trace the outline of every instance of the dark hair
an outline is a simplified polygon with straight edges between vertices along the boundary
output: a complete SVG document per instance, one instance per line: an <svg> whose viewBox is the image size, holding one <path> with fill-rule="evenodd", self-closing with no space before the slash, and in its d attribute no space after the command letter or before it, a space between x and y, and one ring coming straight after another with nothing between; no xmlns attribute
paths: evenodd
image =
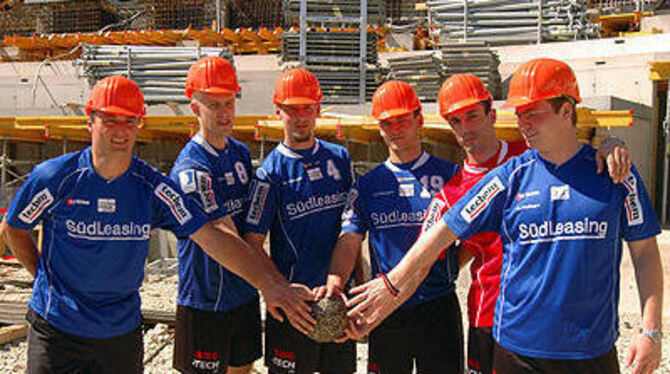
<svg viewBox="0 0 670 374"><path fill-rule="evenodd" d="M558 113L561 107L566 103L570 104L572 108L572 114L571 121L573 126L576 126L577 122L577 111L576 104L575 100L568 96L563 95L548 99L548 101L552 107L555 113Z"/></svg>
<svg viewBox="0 0 670 374"><path fill-rule="evenodd" d="M482 104L484 111L484 112L487 116L490 112L492 107L492 100L488 99L480 101L480 104Z"/></svg>

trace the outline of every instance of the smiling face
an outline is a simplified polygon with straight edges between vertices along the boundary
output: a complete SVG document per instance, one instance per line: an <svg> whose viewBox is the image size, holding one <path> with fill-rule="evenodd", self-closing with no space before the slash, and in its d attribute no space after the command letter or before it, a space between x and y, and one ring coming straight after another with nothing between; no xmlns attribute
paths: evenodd
<svg viewBox="0 0 670 374"><path fill-rule="evenodd" d="M570 118L571 114L566 112L570 110L567 105L562 106L557 112L547 99L516 108L516 112L518 125L519 130L525 139L528 146L542 151L551 150L556 142L564 137L567 130L571 130Z"/></svg>
<svg viewBox="0 0 670 374"><path fill-rule="evenodd" d="M290 147L295 148L310 147L314 140L314 132L316 123L316 119L320 112L320 104L313 104L309 105L278 105L279 117L284 127L285 142Z"/></svg>
<svg viewBox="0 0 670 374"><path fill-rule="evenodd" d="M225 139L232 134L235 115L235 96L231 94L208 94L200 92L194 92L194 99L191 103L191 108L193 112L198 118L203 136L207 139L217 140Z"/></svg>
<svg viewBox="0 0 670 374"><path fill-rule="evenodd" d="M111 115L100 112L95 112L89 119L89 128L91 132L92 140L92 146L97 154L112 155L130 155L136 140L140 118L118 115Z"/></svg>

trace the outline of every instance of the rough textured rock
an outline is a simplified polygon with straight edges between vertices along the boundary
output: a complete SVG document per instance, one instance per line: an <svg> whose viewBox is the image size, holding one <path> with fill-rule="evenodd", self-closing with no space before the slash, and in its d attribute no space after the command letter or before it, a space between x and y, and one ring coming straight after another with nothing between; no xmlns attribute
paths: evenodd
<svg viewBox="0 0 670 374"><path fill-rule="evenodd" d="M346 307L342 299L338 297L323 298L312 305L312 315L317 321L315 328L308 336L312 339L318 342L331 342L344 331L347 322Z"/></svg>

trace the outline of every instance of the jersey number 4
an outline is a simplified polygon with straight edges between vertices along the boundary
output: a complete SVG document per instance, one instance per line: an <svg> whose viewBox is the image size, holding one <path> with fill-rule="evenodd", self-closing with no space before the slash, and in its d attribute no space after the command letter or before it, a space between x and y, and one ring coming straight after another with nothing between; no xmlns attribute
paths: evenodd
<svg viewBox="0 0 670 374"><path fill-rule="evenodd" d="M340 172L332 159L328 159L326 163L327 169L327 175L328 175L335 180L340 180L341 176Z"/></svg>

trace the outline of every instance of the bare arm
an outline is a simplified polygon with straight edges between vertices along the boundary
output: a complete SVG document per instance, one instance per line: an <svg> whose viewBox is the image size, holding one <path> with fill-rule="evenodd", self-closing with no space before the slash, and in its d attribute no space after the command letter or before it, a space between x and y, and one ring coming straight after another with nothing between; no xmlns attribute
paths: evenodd
<svg viewBox="0 0 670 374"><path fill-rule="evenodd" d="M352 289L351 293L355 295L348 303L348 307L354 307L347 314L356 321L357 328L360 335L368 333L408 299L416 290L428 274L432 266L445 248L449 247L457 238L450 228L441 219L430 231L420 237L403 258L388 274L388 278L391 283L399 292L397 296L392 296L382 278L374 279L361 286Z"/></svg>
<svg viewBox="0 0 670 374"><path fill-rule="evenodd" d="M308 289L300 289L291 286L264 253L254 250L229 227L218 220L216 224L211 222L206 224L190 236L210 257L260 290L264 297L269 311L275 318L281 321L283 319L277 308L283 309L290 321L313 320L309 313L310 308L305 301L313 298Z"/></svg>
<svg viewBox="0 0 670 374"><path fill-rule="evenodd" d="M32 240L30 231L16 228L9 225L5 219L4 219L1 227L3 239L13 253L19 261L30 273L34 278L37 267L38 260L40 255L38 249Z"/></svg>
<svg viewBox="0 0 670 374"><path fill-rule="evenodd" d="M641 322L642 327L649 330L662 328L663 280L663 272L656 238L653 237L645 240L630 242L628 244L635 272L640 300L642 317ZM630 347L628 358L628 364L636 363L632 373L651 373L659 367L661 358L661 343L653 342L648 336L640 335Z"/></svg>
<svg viewBox="0 0 670 374"><path fill-rule="evenodd" d="M355 233L342 233L339 237L334 249L328 271L327 283L325 287L317 287L315 290L315 295L317 299L327 296L341 294L347 282L350 277L359 257L363 236Z"/></svg>

